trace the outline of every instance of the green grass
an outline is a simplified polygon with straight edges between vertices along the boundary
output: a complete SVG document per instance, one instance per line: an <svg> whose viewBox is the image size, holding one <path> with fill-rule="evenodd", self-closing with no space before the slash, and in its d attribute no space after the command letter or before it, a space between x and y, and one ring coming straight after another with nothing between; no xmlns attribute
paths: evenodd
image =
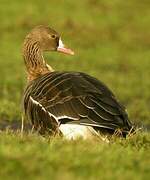
<svg viewBox="0 0 150 180"><path fill-rule="evenodd" d="M62 38L67 46L71 47L75 51L76 55L72 57L64 56L62 54L52 53L44 54L47 61L55 70L82 71L94 76L108 85L120 100L127 108L131 121L137 124L150 125L150 82L149 78L150 60L150 22L149 0L129 0L125 1L115 0L84 0L80 1L60 0L28 0L24 1L16 0L12 1L8 0L1 0L0 11L0 65L1 69L0 74L0 123L7 120L12 121L21 120L21 99L26 81L25 69L21 53L21 48L24 37L35 25L46 24L54 28L62 34ZM109 145L105 143L79 140L74 142L68 142L61 139L44 139L40 136L31 134L25 135L21 138L19 133L0 132L0 177L4 177L12 179L22 178L26 177L40 179L49 179L49 177L59 179L149 179L150 175L148 152L150 133L138 133L137 135L126 140L117 139L113 139Z"/></svg>
<svg viewBox="0 0 150 180"><path fill-rule="evenodd" d="M132 138L128 138L127 140L116 139L112 139L111 144L103 143L97 140L93 141L83 141L81 140L69 142L62 139L44 139L41 137L30 134L21 138L19 134L10 134L4 133L0 138L1 143L0 152L0 162L2 166L1 177L19 179L23 178L30 179L34 178L37 179L60 179L64 180L77 179L146 179L150 176L149 165L150 162L149 157L148 148L150 148L150 135L146 134L139 135Z"/></svg>

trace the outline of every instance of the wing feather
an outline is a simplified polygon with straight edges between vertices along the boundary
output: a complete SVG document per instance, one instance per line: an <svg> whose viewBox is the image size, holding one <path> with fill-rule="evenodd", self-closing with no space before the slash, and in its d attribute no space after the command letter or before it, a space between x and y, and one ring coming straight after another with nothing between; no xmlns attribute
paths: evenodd
<svg viewBox="0 0 150 180"><path fill-rule="evenodd" d="M58 131L58 122L55 116L46 110L40 103L35 100L30 96L29 98L27 111L27 115L30 120L31 118L32 124L33 124L35 129L39 131L42 134L46 132L44 131L47 131L51 133Z"/></svg>
<svg viewBox="0 0 150 180"><path fill-rule="evenodd" d="M112 92L102 83L94 78L83 73L65 72L61 73L57 72L53 72L42 76L42 77L37 79L29 85L26 89L24 99L24 106L26 111L28 105L29 110L30 109L28 113L32 121L37 121L32 123L37 124L44 121L46 125L50 126L50 122L49 124L48 121L52 122L53 118L58 120L61 123L72 123L88 125L95 127L102 127L108 129L113 129L120 128L128 130L131 128L131 124L125 111L125 109L116 99ZM35 101L40 103L35 105L30 99L29 96L31 96ZM48 117L48 113L53 114L52 118ZM45 120L43 120L43 116ZM40 108L43 107L44 109Z"/></svg>

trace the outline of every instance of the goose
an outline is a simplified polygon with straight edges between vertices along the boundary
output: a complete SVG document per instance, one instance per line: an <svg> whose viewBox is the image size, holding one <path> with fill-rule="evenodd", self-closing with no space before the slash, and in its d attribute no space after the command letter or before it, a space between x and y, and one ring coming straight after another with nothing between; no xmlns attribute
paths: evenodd
<svg viewBox="0 0 150 180"><path fill-rule="evenodd" d="M25 117L31 122L33 128L41 134L60 134L68 139L75 139L79 137L86 139L101 133L113 134L116 130L120 130L123 136L126 136L132 128L132 124L129 119L125 108L120 103L112 92L108 88L105 84L93 77L83 72L66 72L54 71L52 67L47 64L43 56L43 52L48 51L55 51L70 55L74 55L74 52L63 44L61 37L57 32L48 26L41 25L32 29L30 33L25 38L23 45L23 57L26 68L27 76L27 85L24 92L23 101L23 109Z"/></svg>

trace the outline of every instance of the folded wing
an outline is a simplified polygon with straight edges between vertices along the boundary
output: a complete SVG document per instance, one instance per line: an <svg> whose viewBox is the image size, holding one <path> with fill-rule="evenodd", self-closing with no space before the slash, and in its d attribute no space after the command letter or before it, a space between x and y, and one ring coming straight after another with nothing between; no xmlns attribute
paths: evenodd
<svg viewBox="0 0 150 180"><path fill-rule="evenodd" d="M50 124L53 124L55 129L55 127L60 124L71 123L86 125L92 126L96 128L102 128L110 130L122 129L123 132L127 132L131 129L131 125L124 107L118 102L113 94L103 83L92 77L88 75L83 73L71 72L62 72L64 73L57 72L53 72L44 75L41 77L33 81L27 88L25 92L24 101L24 105L25 111L28 116L34 124L40 124L39 121L42 122L44 127L52 128Z"/></svg>

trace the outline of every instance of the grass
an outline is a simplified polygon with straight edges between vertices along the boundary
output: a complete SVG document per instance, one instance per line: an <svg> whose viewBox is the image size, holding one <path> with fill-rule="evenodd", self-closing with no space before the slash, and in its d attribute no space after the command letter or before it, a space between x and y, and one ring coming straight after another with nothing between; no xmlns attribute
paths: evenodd
<svg viewBox="0 0 150 180"><path fill-rule="evenodd" d="M150 66L150 53L149 49L150 45L150 26L149 22L150 18L149 4L149 0L134 0L130 1L108 0L84 0L80 1L58 0L45 0L44 3L39 0L28 0L24 1L16 0L12 1L6 0L1 0L0 13L0 65L1 69L0 74L0 123L6 121L11 122L21 120L21 99L26 81L25 76L25 70L21 54L21 48L24 37L35 25L42 24L47 24L54 28L61 33L64 42L77 53L74 57L65 56L55 53L48 53L44 55L47 61L54 69L61 70L73 70L86 72L104 82L109 86L120 100L127 108L131 120L136 124L150 126L150 92L149 72ZM54 179L149 179L149 153L150 137L149 133L141 132L134 136L126 140L118 139L112 139L110 144L107 144L95 141L84 141L80 140L73 142L68 142L62 139L55 139L43 138L35 134L30 133L21 137L19 133L7 132L0 132L0 177L4 177L8 179L21 179L25 177L29 179L47 179L50 177Z"/></svg>
<svg viewBox="0 0 150 180"><path fill-rule="evenodd" d="M128 138L127 140L115 139L111 139L111 144L103 143L99 141L84 141L80 140L69 142L62 139L44 139L41 137L32 134L25 136L22 138L17 134L12 134L4 133L0 138L1 143L0 154L0 161L2 166L1 177L19 179L26 177L26 179L64 179L62 180L71 179L138 179L148 179L150 174L149 167L149 157L148 150L150 143L150 136L147 134L138 135L133 138Z"/></svg>

